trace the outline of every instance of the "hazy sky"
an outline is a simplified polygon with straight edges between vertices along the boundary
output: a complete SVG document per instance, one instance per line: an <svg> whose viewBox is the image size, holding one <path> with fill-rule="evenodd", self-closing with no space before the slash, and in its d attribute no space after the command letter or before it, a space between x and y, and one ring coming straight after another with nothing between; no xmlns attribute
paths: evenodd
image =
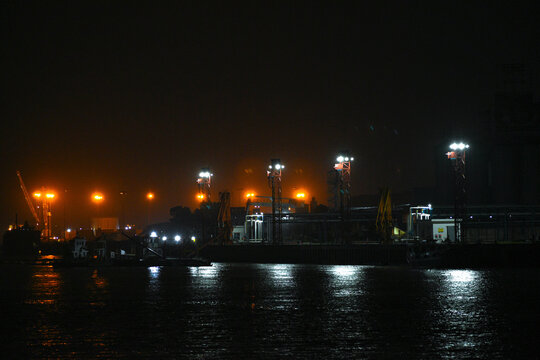
<svg viewBox="0 0 540 360"><path fill-rule="evenodd" d="M222 190L232 191L233 205L240 205L243 194L248 189L266 196L269 192L264 169L272 157L281 158L286 167L283 177L284 196L291 196L296 188L302 188L321 202L326 203L326 175L338 151L348 148L355 157L353 168L353 194L375 193L380 186L389 185L397 191L433 184L434 145L450 141L455 134L467 136L465 124L474 123L491 102L501 64L522 62L531 68L534 82L538 83L540 31L533 2L356 1L352 7L254 3L249 5L225 3L217 6L206 3L173 5L109 2L27 2L9 1L1 3L2 55L2 165L0 223L4 230L18 213L19 222L32 219L15 176L20 169L30 192L44 185L59 192L53 216L58 226L88 226L90 216L120 215L119 191L127 191L124 215L129 222L144 223L149 212L151 221L167 221L169 208L179 204L195 207L196 177L201 167L210 167L214 174L214 198ZM89 200L93 190L102 191L107 198L99 210ZM149 209L144 196L151 189L157 197Z"/></svg>

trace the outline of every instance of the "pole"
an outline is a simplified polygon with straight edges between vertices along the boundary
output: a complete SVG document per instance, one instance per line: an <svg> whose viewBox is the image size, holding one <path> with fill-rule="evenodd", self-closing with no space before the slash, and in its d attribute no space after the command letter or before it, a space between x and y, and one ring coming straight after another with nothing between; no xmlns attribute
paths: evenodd
<svg viewBox="0 0 540 360"><path fill-rule="evenodd" d="M52 237L52 232L51 215L51 203L49 199L47 202L47 207L48 225L48 241L50 241Z"/></svg>
<svg viewBox="0 0 540 360"><path fill-rule="evenodd" d="M277 236L276 235L276 206L275 185L275 181L273 176L271 180L272 192L272 241L273 245L275 245Z"/></svg>
<svg viewBox="0 0 540 360"><path fill-rule="evenodd" d="M66 211L67 193L67 189L64 190L63 209L63 239L65 242L66 238Z"/></svg>

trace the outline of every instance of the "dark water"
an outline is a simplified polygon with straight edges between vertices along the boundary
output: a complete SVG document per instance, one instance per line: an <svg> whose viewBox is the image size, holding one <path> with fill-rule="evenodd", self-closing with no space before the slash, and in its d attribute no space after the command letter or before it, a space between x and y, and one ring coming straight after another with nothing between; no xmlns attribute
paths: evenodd
<svg viewBox="0 0 540 360"><path fill-rule="evenodd" d="M215 264L207 268L155 267L148 268L56 269L45 266L4 265L0 267L2 334L0 341L3 358L188 358L192 359L301 358L311 359L402 358L481 358L485 359L538 358L540 338L540 269L492 270L418 270L394 267L246 264Z"/></svg>

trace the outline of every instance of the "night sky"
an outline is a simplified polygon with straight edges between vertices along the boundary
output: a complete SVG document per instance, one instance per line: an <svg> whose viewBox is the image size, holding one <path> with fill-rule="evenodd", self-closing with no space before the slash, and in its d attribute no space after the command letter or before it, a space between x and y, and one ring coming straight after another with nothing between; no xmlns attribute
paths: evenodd
<svg viewBox="0 0 540 360"><path fill-rule="evenodd" d="M125 220L143 225L150 209L150 221L168 221L170 208L179 204L195 208L196 180L200 167L210 167L214 175L214 199L224 189L232 192L233 205L240 205L246 190L269 196L265 170L271 158L280 158L286 166L283 176L283 196L291 196L299 188L326 204L326 176L338 151L348 148L355 157L353 165L353 195L376 193L380 186L389 185L396 191L435 185L434 170L435 146L453 140L455 136L467 137L467 125L474 124L492 102L501 65L520 62L531 69L534 83L538 84L540 29L533 2L449 2L435 1L357 2L350 7L258 3L212 5L208 3L140 6L137 2L38 2L6 1L1 3L2 55L2 127L0 145L2 162L0 224L3 230L18 217L19 223L32 219L15 175L20 170L30 192L45 185L59 194L54 206L53 223L87 227L92 216L120 216L119 191L127 191ZM104 193L105 201L98 209L89 199L95 189ZM144 196L149 189L157 195L149 210Z"/></svg>

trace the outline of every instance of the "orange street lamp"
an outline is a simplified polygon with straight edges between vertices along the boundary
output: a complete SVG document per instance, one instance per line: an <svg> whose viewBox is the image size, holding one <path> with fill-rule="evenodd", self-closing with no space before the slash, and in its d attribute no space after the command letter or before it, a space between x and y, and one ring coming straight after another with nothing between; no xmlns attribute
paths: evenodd
<svg viewBox="0 0 540 360"><path fill-rule="evenodd" d="M196 197L198 201L202 201L200 202L204 201L205 197L205 195L201 193L198 193Z"/></svg>
<svg viewBox="0 0 540 360"><path fill-rule="evenodd" d="M148 200L150 200L154 199L154 194L152 192L148 192L146 197L147 197Z"/></svg>
<svg viewBox="0 0 540 360"><path fill-rule="evenodd" d="M252 192L248 192L247 194L246 192L246 198L253 198L255 195L256 194Z"/></svg>

